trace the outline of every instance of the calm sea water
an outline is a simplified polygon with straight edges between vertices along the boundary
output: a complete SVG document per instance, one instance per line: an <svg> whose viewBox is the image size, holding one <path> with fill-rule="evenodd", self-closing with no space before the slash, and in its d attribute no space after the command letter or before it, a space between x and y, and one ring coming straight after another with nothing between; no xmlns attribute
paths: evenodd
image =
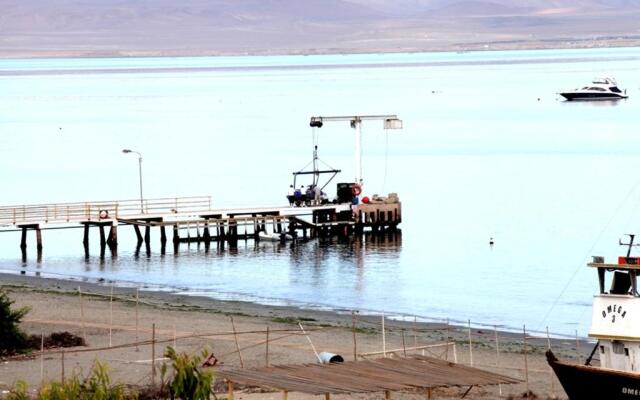
<svg viewBox="0 0 640 400"><path fill-rule="evenodd" d="M365 189L368 194L398 192L403 204L402 237L329 244L310 242L295 247L241 242L237 250L182 246L178 254L161 255L156 231L151 254L136 255L133 232L121 227L118 256L99 259L94 232L90 259L85 259L81 244L81 230L45 231L43 259L36 261L34 243L30 242L28 261L21 262L18 233L0 233L0 271L38 271L47 276L110 280L220 298L338 309L360 309L503 326L543 330L547 325L553 332L587 335L591 298L596 289L595 273L584 266L590 255L616 256L623 253L616 243L621 234L638 232L640 212L640 133L640 49L622 49L336 56L0 60L0 204L137 198L138 193L137 158L120 153L124 147L142 152L145 198L212 194L216 206L282 205L293 172L311 160L311 131L307 124L311 115L396 114L404 121L404 130L385 132L377 121L363 123ZM319 132L319 155L326 163L343 170L340 182L353 179L353 134L348 124L328 123ZM559 90L582 86L598 75L614 75L631 98L620 102L565 103L556 94Z"/></svg>

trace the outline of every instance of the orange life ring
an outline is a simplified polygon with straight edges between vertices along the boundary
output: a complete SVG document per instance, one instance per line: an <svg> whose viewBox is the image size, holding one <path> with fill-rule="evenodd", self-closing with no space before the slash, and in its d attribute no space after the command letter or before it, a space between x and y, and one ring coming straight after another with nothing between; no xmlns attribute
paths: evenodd
<svg viewBox="0 0 640 400"><path fill-rule="evenodd" d="M361 194L362 190L361 191L361 186L357 184L356 183L353 187L352 185L351 191L353 196L358 196Z"/></svg>
<svg viewBox="0 0 640 400"><path fill-rule="evenodd" d="M99 218L102 219L107 219L109 218L109 214L108 211L103 209L104 210L100 210L99 214Z"/></svg>

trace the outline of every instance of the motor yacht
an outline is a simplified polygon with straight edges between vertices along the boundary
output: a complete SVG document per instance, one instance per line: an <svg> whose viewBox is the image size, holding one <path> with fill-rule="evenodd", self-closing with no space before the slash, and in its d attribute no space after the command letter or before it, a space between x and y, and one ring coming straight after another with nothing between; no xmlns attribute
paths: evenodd
<svg viewBox="0 0 640 400"><path fill-rule="evenodd" d="M611 100L624 99L628 97L626 94L626 90L620 90L618 87L615 79L608 77L604 77L602 78L595 78L591 84L582 88L559 93L562 96L568 101L581 100Z"/></svg>

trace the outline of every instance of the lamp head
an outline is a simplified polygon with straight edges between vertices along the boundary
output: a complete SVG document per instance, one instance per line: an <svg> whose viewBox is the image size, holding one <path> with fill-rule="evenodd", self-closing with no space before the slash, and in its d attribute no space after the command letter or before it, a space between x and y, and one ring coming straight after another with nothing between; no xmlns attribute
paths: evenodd
<svg viewBox="0 0 640 400"><path fill-rule="evenodd" d="M126 154L133 152L129 149L123 149L122 152Z"/></svg>

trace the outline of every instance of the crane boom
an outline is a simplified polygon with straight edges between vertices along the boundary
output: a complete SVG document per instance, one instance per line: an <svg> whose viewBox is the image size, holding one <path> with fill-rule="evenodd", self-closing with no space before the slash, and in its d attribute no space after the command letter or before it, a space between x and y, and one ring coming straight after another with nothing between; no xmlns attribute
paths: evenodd
<svg viewBox="0 0 640 400"><path fill-rule="evenodd" d="M362 167L362 160L361 131L360 127L362 120L383 120L384 125L384 129L402 129L402 121L395 115L376 115L332 116L323 116L311 117L310 122L310 126L320 128L322 127L324 122L349 121L351 126L355 131L355 170L356 172L355 183L363 186Z"/></svg>

